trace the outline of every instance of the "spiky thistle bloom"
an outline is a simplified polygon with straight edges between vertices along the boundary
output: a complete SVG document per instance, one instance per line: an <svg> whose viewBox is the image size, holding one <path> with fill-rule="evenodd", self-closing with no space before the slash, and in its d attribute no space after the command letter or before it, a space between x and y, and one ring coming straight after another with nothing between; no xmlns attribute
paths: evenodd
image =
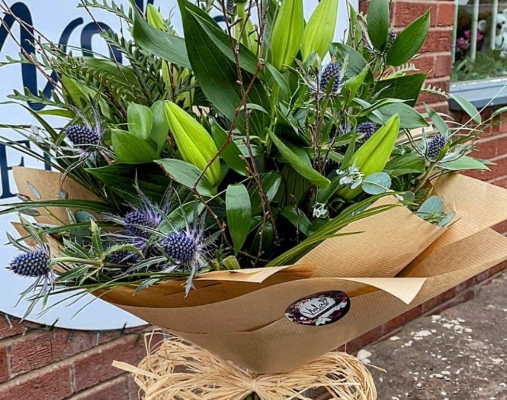
<svg viewBox="0 0 507 400"><path fill-rule="evenodd" d="M436 161L441 152L445 145L446 145L447 141L446 137L439 133L437 133L434 137L429 143L427 149L426 155L428 160L432 161Z"/></svg>
<svg viewBox="0 0 507 400"><path fill-rule="evenodd" d="M189 236L183 232L177 232L169 234L161 243L161 246L170 259L174 260L177 263L185 263L191 261L195 254L197 249L198 243L193 236Z"/></svg>
<svg viewBox="0 0 507 400"><path fill-rule="evenodd" d="M99 133L95 130L85 126L79 125L73 125L65 128L65 134L68 140L72 143L74 147L79 148L85 150L98 146L100 142L100 137Z"/></svg>
<svg viewBox="0 0 507 400"><path fill-rule="evenodd" d="M145 228L154 229L161 223L162 218L153 208L147 207L142 207L129 212L125 215L124 220L125 227L124 231L127 235L132 236L138 236L147 240L152 234Z"/></svg>
<svg viewBox="0 0 507 400"><path fill-rule="evenodd" d="M139 261L140 257L139 254L133 251L125 250L121 250L119 251L113 252L107 256L107 262L114 265L123 265L134 264Z"/></svg>
<svg viewBox="0 0 507 400"><path fill-rule="evenodd" d="M19 276L35 278L37 279L27 290L27 292L35 288L40 284L43 283L42 293L46 292L48 285L53 285L54 281L54 272L50 266L51 257L49 247L44 242L39 242L37 246L32 250L19 254L11 261L7 268Z"/></svg>
<svg viewBox="0 0 507 400"><path fill-rule="evenodd" d="M362 141L365 142L373 136L373 135L376 131L376 126L372 122L366 121L368 122L363 122L357 125L357 131L361 136L362 134Z"/></svg>
<svg viewBox="0 0 507 400"><path fill-rule="evenodd" d="M340 68L338 64L334 62L331 62L324 68L321 74L320 81L320 90L324 92L327 90L328 85L331 80L333 80L332 87L332 93L336 93L340 88L341 79L340 76Z"/></svg>

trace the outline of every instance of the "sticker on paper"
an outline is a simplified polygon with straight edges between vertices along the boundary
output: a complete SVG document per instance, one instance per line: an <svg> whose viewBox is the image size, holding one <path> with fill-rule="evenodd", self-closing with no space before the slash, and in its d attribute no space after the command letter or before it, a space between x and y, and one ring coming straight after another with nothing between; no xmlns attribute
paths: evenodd
<svg viewBox="0 0 507 400"><path fill-rule="evenodd" d="M350 309L350 299L343 291L329 291L314 294L299 300L291 304L286 311L285 316L291 321L299 324L315 326L321 326L330 324L338 321L346 315Z"/></svg>

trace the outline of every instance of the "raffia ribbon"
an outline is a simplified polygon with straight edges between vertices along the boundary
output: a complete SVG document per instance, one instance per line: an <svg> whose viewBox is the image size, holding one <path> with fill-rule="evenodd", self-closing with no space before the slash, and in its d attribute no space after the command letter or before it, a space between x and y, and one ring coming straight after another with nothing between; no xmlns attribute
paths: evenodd
<svg viewBox="0 0 507 400"><path fill-rule="evenodd" d="M169 337L153 350L152 341L157 332L145 334L145 342L148 354L137 367L121 362L112 362L115 367L134 374L135 381L143 392L145 400L242 400L252 393L256 393L262 400L313 400L303 394L310 389L325 388L334 399L349 400L374 400L378 398L372 377L363 363L356 358L345 353L331 352L293 372L278 374L256 374L250 373L219 357L203 349L190 345L175 337Z"/></svg>

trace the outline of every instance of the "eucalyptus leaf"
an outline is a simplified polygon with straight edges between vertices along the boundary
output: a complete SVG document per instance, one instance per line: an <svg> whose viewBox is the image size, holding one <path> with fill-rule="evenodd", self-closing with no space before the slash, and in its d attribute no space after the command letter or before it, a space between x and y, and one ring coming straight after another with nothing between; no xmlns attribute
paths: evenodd
<svg viewBox="0 0 507 400"><path fill-rule="evenodd" d="M443 211L443 201L441 197L436 196L432 196L427 199L422 204L417 211L417 215L425 220L429 216L440 216Z"/></svg>
<svg viewBox="0 0 507 400"><path fill-rule="evenodd" d="M474 170L489 170L489 168L481 161L477 159L467 156L462 156L456 160L442 163L442 167L447 170L455 171Z"/></svg>
<svg viewBox="0 0 507 400"><path fill-rule="evenodd" d="M375 173L368 176L363 179L362 184L362 190L368 194L373 195L389 192L392 184L389 174L382 172L378 172L380 173Z"/></svg>

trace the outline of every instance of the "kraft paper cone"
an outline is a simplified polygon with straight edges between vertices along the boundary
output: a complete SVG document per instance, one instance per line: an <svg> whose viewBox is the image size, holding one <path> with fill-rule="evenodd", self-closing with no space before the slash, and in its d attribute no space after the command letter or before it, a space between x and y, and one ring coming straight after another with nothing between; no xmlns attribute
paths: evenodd
<svg viewBox="0 0 507 400"><path fill-rule="evenodd" d="M252 371L260 373L279 373L293 370L384 323L397 316L507 259L507 238L491 230L484 230L468 238L435 251L432 257L419 265L417 275L428 274L423 277L391 278L377 278L368 284L366 278L355 279L331 278L314 278L286 283L259 290L232 300L200 307L180 309L155 309L121 306L125 310L168 330L172 333ZM289 321L284 315L286 308L295 301L309 295L330 290L347 291L351 299L350 313L336 323L324 326L302 326ZM188 331L176 330L175 325L182 326L187 323ZM261 324L257 329L243 329L255 324ZM380 281L384 281L381 289L373 287L374 282L378 287Z"/></svg>
<svg viewBox="0 0 507 400"><path fill-rule="evenodd" d="M58 172L22 167L13 167L13 174L17 187L18 193L29 197L34 201L38 200L30 188L30 183L35 188L40 195L41 200L56 200L61 189L65 191L69 199L99 201L101 200L86 188L68 177L65 180L62 186L62 174ZM60 225L70 223L66 209L59 207L48 208L54 216L49 215L49 213L45 214L42 208L37 209L43 214L33 218L38 222L43 224Z"/></svg>

